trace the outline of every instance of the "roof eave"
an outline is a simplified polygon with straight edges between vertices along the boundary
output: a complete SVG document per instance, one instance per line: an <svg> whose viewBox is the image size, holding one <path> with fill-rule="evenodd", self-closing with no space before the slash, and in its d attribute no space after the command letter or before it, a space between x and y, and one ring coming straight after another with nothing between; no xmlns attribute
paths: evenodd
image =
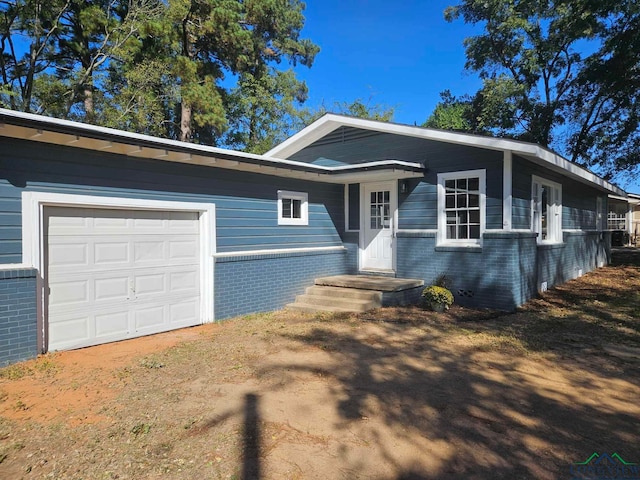
<svg viewBox="0 0 640 480"><path fill-rule="evenodd" d="M253 154L160 138L31 114L0 109L0 136L111 153L137 158L253 172L270 175L330 183L343 183L347 179L355 176L377 178L382 170L397 172L398 179L413 176L422 169L422 165L392 160L351 166L329 167Z"/></svg>
<svg viewBox="0 0 640 480"><path fill-rule="evenodd" d="M287 158L315 142L329 133L343 126L413 137L487 149L502 151L509 151L527 157L532 157L541 161L541 165L554 166L576 180L593 185L602 190L625 196L626 192L582 167L565 159L556 153L539 145L515 140L498 138L405 125L331 114L327 114L269 151L267 155L279 158Z"/></svg>

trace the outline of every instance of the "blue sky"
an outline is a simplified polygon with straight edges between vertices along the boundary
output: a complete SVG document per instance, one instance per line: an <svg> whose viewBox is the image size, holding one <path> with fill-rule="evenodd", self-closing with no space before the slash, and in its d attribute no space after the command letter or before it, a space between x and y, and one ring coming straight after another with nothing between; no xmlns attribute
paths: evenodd
<svg viewBox="0 0 640 480"><path fill-rule="evenodd" d="M455 0L402 0L398 1L368 0L308 0L305 12L306 21L303 36L312 40L322 48L311 69L298 68L298 76L306 81L309 88L308 106L316 107L324 101L325 105L359 98L372 104L384 104L395 108L395 122L411 124L424 122L439 100L439 93L447 88L457 95L475 92L481 85L476 75L464 72L464 39L474 31L460 20L450 24L444 20L443 12L447 6L456 4Z"/></svg>
<svg viewBox="0 0 640 480"><path fill-rule="evenodd" d="M298 78L306 80L309 90L308 107L316 107L323 103L329 107L335 102L350 102L358 98L371 105L382 104L395 109L394 122L407 124L422 124L431 113L440 98L439 93L447 88L455 95L474 94L482 85L476 74L464 71L465 56L463 40L481 30L459 20L449 23L444 20L443 12L448 6L460 3L455 0L307 0L305 13L306 21L302 36L310 39L320 46L321 50L311 68L300 67L296 69ZM632 192L640 192L640 181L620 182L620 186Z"/></svg>

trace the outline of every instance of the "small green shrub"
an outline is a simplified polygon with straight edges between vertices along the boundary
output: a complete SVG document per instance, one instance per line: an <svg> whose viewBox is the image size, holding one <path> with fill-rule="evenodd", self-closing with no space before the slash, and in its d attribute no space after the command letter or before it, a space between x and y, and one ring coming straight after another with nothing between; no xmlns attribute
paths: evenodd
<svg viewBox="0 0 640 480"><path fill-rule="evenodd" d="M443 287L433 285L424 289L422 293L422 297L424 301L427 305L438 304L444 305L445 309L448 309L450 305L454 304L454 298L452 293L447 289Z"/></svg>

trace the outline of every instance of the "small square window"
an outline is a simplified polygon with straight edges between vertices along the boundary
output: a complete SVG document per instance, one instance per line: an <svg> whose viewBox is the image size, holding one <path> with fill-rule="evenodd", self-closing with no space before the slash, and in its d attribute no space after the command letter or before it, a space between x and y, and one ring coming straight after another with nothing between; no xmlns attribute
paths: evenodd
<svg viewBox="0 0 640 480"><path fill-rule="evenodd" d="M308 194L303 192L278 191L278 225L308 225Z"/></svg>

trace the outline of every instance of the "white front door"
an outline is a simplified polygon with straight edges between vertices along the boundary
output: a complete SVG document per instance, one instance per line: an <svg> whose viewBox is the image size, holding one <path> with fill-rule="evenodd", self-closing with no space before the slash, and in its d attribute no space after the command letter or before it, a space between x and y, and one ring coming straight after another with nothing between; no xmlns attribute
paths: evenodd
<svg viewBox="0 0 640 480"><path fill-rule="evenodd" d="M363 223L361 243L361 269L393 270L394 228L397 204L397 181L390 182L380 182L368 184L362 184L362 217Z"/></svg>

